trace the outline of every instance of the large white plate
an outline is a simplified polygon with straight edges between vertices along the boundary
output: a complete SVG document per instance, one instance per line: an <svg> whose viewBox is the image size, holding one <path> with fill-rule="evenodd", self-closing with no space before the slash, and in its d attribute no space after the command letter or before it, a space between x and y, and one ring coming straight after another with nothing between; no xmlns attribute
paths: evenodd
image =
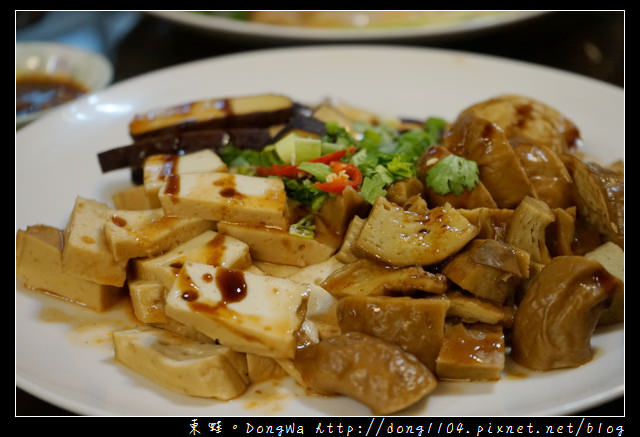
<svg viewBox="0 0 640 437"><path fill-rule="evenodd" d="M322 42L327 43L343 41L358 42L413 40L425 41L435 39L439 40L476 34L485 31L517 23L537 17L549 11L514 11L508 14L480 16L465 20L453 21L421 26L406 26L370 28L317 28L271 24L231 19L223 16L200 14L193 11L147 11L152 15L187 27L214 35L221 35L254 42Z"/></svg>
<svg viewBox="0 0 640 437"><path fill-rule="evenodd" d="M201 61L159 71L116 84L56 110L16 134L16 230L39 222L64 228L77 195L109 202L111 193L129 183L129 173L125 170L101 175L96 153L128 142L127 125L133 113L203 98L269 92L284 93L301 101L316 102L329 95L383 113L420 117L434 115L451 119L466 106L501 93L521 93L549 103L573 119L581 129L586 150L609 162L624 156L624 95L621 89L583 77L533 65L457 52L378 46L325 46L321 47L266 50ZM134 324L125 306L96 319L91 312L16 286L16 385L47 401L83 415L177 415L181 416L268 415L370 415L368 408L346 398L306 397L290 385L267 386L233 402L224 403L176 395L160 388L114 363L108 332ZM544 415L567 414L610 400L624 392L624 331L619 327L596 333L592 342L597 352L593 361L577 369L526 375L513 371L496 383L442 383L433 395L402 414L442 416L491 415Z"/></svg>

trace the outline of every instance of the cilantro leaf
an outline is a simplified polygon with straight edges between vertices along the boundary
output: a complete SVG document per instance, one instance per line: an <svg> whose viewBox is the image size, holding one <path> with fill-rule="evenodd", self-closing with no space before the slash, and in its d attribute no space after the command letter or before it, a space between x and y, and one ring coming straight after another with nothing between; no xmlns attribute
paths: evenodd
<svg viewBox="0 0 640 437"><path fill-rule="evenodd" d="M381 196L385 196L387 192L385 188L388 184L388 180L380 173L373 174L375 175L365 177L361 186L360 193L364 200L371 204L375 203L376 199Z"/></svg>
<svg viewBox="0 0 640 437"><path fill-rule="evenodd" d="M464 158L456 155L449 155L442 159L428 171L426 178L427 185L432 188L440 195L445 195L449 193L453 193L458 196L465 190L472 190L479 182L479 170L476 162Z"/></svg>

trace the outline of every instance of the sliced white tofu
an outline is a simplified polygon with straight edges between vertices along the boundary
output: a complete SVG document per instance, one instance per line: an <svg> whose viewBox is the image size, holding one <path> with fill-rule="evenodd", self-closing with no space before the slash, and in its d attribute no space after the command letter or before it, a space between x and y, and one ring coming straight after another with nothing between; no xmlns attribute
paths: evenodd
<svg viewBox="0 0 640 437"><path fill-rule="evenodd" d="M296 350L298 333L305 319L306 307L310 292L308 286L287 279L255 274L245 271L235 270L187 261L167 295L165 305L165 311L167 315L238 351L276 358L293 358Z"/></svg>
<svg viewBox="0 0 640 437"><path fill-rule="evenodd" d="M164 313L164 300L165 288L159 283L154 281L136 280L129 280L128 283L129 294L132 308L137 319L144 323L165 323L167 319Z"/></svg>
<svg viewBox="0 0 640 437"><path fill-rule="evenodd" d="M132 258L153 256L166 251L198 235L206 230L214 228L215 224L211 221L195 217L167 217L161 207L153 210L132 211L126 210L113 210L104 225L104 232L105 238L115 260L127 260Z"/></svg>
<svg viewBox="0 0 640 437"><path fill-rule="evenodd" d="M211 230L207 230L195 237L158 256L133 260L134 272L137 279L151 280L160 282L167 290L171 287L183 265L188 260L201 263L241 270L249 268L251 264L249 246L245 243L232 237Z"/></svg>
<svg viewBox="0 0 640 437"><path fill-rule="evenodd" d="M16 276L27 288L49 292L68 300L85 306L99 312L103 311L109 308L121 298L126 296L122 288L98 284L64 272L61 263L63 242L62 231L56 228L45 225L28 226L26 230L18 230L16 240Z"/></svg>
<svg viewBox="0 0 640 437"><path fill-rule="evenodd" d="M305 238L292 234L286 229L278 229L267 226L260 226L226 222L222 221L217 224L218 231L234 237L245 242L250 246L252 259L258 261L301 267L319 263L328 259L336 251L337 246L329 242L314 238Z"/></svg>
<svg viewBox="0 0 640 437"><path fill-rule="evenodd" d="M127 260L115 260L105 238L104 225L112 213L112 209L102 203L82 197L77 197L70 218L64 231L64 244L62 252L62 269L63 273L76 276L98 284L119 287L125 285Z"/></svg>
<svg viewBox="0 0 640 437"><path fill-rule="evenodd" d="M158 193L161 205L167 215L183 217L197 217L209 220L264 226L271 226L284 229L288 226L287 213L287 199L283 181L277 178L265 178L218 172L210 173L194 173L169 176Z"/></svg>
<svg viewBox="0 0 640 437"><path fill-rule="evenodd" d="M158 192L169 175L174 174L202 173L207 172L223 172L227 170L227 166L213 150L205 149L184 155L166 154L162 154L152 155L146 158L143 167L143 185L148 195L153 197L157 197Z"/></svg>
<svg viewBox="0 0 640 437"><path fill-rule="evenodd" d="M234 351L224 346L197 342L161 329L149 327L133 329L113 332L113 337L116 361L147 378L172 391L192 396L227 400L237 397L245 391L249 383L246 359L245 355Z"/></svg>

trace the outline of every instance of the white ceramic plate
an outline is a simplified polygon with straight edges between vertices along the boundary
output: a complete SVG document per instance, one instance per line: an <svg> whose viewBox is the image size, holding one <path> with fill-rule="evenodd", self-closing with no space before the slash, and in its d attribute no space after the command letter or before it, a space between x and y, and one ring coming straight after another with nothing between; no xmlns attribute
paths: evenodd
<svg viewBox="0 0 640 437"><path fill-rule="evenodd" d="M225 35L257 42L328 42L349 41L353 42L362 41L419 40L440 39L463 36L496 28L534 18L549 11L514 11L509 14L504 14L481 16L466 20L418 26L375 28L347 28L341 29L298 27L236 20L221 16L195 13L194 11L147 11L151 15L194 29L217 35Z"/></svg>
<svg viewBox="0 0 640 437"><path fill-rule="evenodd" d="M441 116L451 120L466 106L502 93L519 93L542 100L568 115L581 128L586 150L609 162L624 157L624 95L621 89L583 77L533 65L456 52L380 46L324 46L320 47L266 50L201 61L159 71L116 84L96 94L89 95L47 115L16 133L16 231L38 222L64 228L77 195L109 202L111 193L129 184L128 170L101 174L96 153L128 142L127 124L135 112L206 98L270 92L284 93L302 102L317 102L329 95L383 113L417 117ZM89 311L16 286L16 385L41 398L77 413L91 415L177 415L181 416L270 415L296 416L311 415L370 415L368 408L346 398L305 397L291 385L267 386L229 403L184 397L165 390L114 363L108 332L135 324L126 306L97 318ZM610 400L624 392L624 331L619 327L596 333L592 341L597 352L594 360L580 368L516 377L520 372L510 372L497 383L442 383L432 396L402 413L410 415L453 416L492 416L568 414Z"/></svg>

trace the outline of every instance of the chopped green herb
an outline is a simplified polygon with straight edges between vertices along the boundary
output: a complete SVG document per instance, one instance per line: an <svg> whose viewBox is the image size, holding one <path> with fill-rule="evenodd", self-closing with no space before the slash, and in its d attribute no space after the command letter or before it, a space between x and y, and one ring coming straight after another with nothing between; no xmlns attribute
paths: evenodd
<svg viewBox="0 0 640 437"><path fill-rule="evenodd" d="M322 206L325 200L329 197L329 193L323 191L316 187L310 179L302 179L282 178L284 183L286 192L288 197L298 201L302 204L311 208L312 211L318 211Z"/></svg>
<svg viewBox="0 0 640 437"><path fill-rule="evenodd" d="M273 147L267 146L262 150L242 149L230 144L221 148L218 152L218 154L228 167L236 169L244 169L248 172L258 167L270 167L274 164L283 164Z"/></svg>
<svg viewBox="0 0 640 437"><path fill-rule="evenodd" d="M326 135L320 140L324 143L331 143L341 145L344 147L357 145L357 141L352 135L348 133L346 129L339 124L340 123L333 121L325 123L325 127Z"/></svg>
<svg viewBox="0 0 640 437"><path fill-rule="evenodd" d="M298 169L310 174L319 181L324 182L326 178L332 171L331 167L323 163L309 162L303 162L298 165Z"/></svg>
<svg viewBox="0 0 640 437"><path fill-rule="evenodd" d="M315 234L314 215L307 215L297 222L289 226L289 233L301 237L311 239L315 238Z"/></svg>
<svg viewBox="0 0 640 437"><path fill-rule="evenodd" d="M443 119L434 117L430 117L425 121L424 126L424 130L428 132L432 138L434 143L439 143L442 138L442 134L446 126L446 121Z"/></svg>
<svg viewBox="0 0 640 437"><path fill-rule="evenodd" d="M458 196L465 190L471 190L479 183L479 170L476 162L468 160L462 157L454 155L449 155L442 159L428 171L426 178L427 185L432 188L440 195L445 195L449 193L453 193Z"/></svg>
<svg viewBox="0 0 640 437"><path fill-rule="evenodd" d="M371 204L375 203L376 199L381 196L385 196L387 192L384 187L388 185L386 179L379 173L365 177L361 186L360 194L364 200Z"/></svg>

